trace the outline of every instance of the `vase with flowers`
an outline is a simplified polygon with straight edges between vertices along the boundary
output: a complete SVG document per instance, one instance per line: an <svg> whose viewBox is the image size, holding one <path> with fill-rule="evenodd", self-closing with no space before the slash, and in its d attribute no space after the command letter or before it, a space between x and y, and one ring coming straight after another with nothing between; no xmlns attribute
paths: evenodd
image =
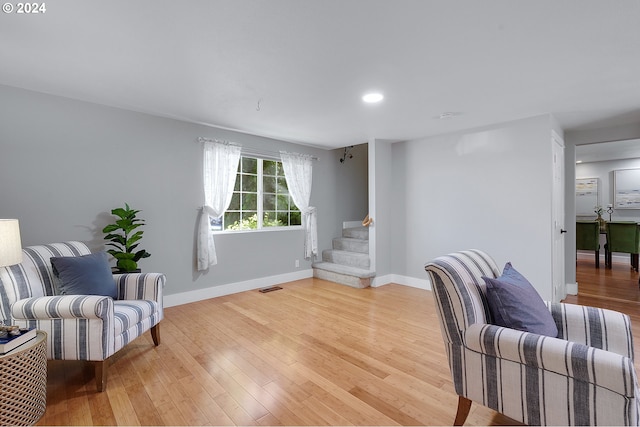
<svg viewBox="0 0 640 427"><path fill-rule="evenodd" d="M602 207L603 206L598 205L594 207L594 211L597 215L596 221L598 222L599 226L601 232L606 232L606 229L607 225L606 221L602 216L602 215L604 211Z"/></svg>

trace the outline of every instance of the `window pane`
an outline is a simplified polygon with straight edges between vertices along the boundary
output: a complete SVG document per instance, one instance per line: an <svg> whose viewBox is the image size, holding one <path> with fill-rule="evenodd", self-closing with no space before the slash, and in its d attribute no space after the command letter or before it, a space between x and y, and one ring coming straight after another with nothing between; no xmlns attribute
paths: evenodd
<svg viewBox="0 0 640 427"><path fill-rule="evenodd" d="M236 179L234 186L234 191L240 191L241 183L241 175L239 174L237 174Z"/></svg>
<svg viewBox="0 0 640 427"><path fill-rule="evenodd" d="M257 229L257 212L243 212L242 215L243 220L242 223L242 228L245 229Z"/></svg>
<svg viewBox="0 0 640 427"><path fill-rule="evenodd" d="M263 209L266 210L275 210L276 208L276 196L274 195L269 194L265 194L263 198Z"/></svg>
<svg viewBox="0 0 640 427"><path fill-rule="evenodd" d="M281 193L288 193L288 188L286 183L286 179L283 177L278 177L277 179L278 191L276 192Z"/></svg>
<svg viewBox="0 0 640 427"><path fill-rule="evenodd" d="M277 204L276 209L279 211L286 211L289 209L288 200L289 199L288 195L278 195L277 198Z"/></svg>
<svg viewBox="0 0 640 427"><path fill-rule="evenodd" d="M211 229L215 231L219 231L222 230L222 217L218 218L212 218L211 216L210 221Z"/></svg>
<svg viewBox="0 0 640 427"><path fill-rule="evenodd" d="M288 212L283 212L285 213L279 212L277 215L279 222L280 222L284 225L289 225L289 216Z"/></svg>
<svg viewBox="0 0 640 427"><path fill-rule="evenodd" d="M292 211L290 214L290 225L301 225L301 213L298 211Z"/></svg>
<svg viewBox="0 0 640 427"><path fill-rule="evenodd" d="M257 190L257 176L253 175L244 175L243 173L242 178L242 191L247 192L256 192Z"/></svg>
<svg viewBox="0 0 640 427"><path fill-rule="evenodd" d="M257 211L257 194L255 193L242 193L242 210L245 211L249 210L252 211Z"/></svg>
<svg viewBox="0 0 640 427"><path fill-rule="evenodd" d="M233 194L228 210L239 210L240 208L240 194L238 193L233 193Z"/></svg>
<svg viewBox="0 0 640 427"><path fill-rule="evenodd" d="M248 157L242 157L242 172L245 173L257 174L257 159Z"/></svg>
<svg viewBox="0 0 640 427"><path fill-rule="evenodd" d="M276 191L276 178L274 177L264 177L263 180L263 191L266 193L275 193Z"/></svg>
<svg viewBox="0 0 640 427"><path fill-rule="evenodd" d="M263 160L263 174L266 175L276 175L277 167L277 163L280 163L276 161L267 160Z"/></svg>
<svg viewBox="0 0 640 427"><path fill-rule="evenodd" d="M277 220L277 216L275 211L269 211L264 213L263 227L272 227L281 226L284 224L282 224Z"/></svg>
<svg viewBox="0 0 640 427"><path fill-rule="evenodd" d="M240 218L240 213L238 212L231 212L227 211L224 215L224 219L225 229L229 229L235 224L236 226Z"/></svg>
<svg viewBox="0 0 640 427"><path fill-rule="evenodd" d="M282 164L282 162L277 162L277 175L279 176L283 176L285 175L284 170Z"/></svg>

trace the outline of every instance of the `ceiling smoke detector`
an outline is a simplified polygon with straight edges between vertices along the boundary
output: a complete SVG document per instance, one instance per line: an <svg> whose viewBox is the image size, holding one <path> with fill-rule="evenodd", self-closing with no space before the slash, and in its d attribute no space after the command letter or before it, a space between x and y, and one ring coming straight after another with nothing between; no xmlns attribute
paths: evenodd
<svg viewBox="0 0 640 427"><path fill-rule="evenodd" d="M437 119L443 120L450 119L456 116L460 115L460 113L452 112L444 112L435 117Z"/></svg>

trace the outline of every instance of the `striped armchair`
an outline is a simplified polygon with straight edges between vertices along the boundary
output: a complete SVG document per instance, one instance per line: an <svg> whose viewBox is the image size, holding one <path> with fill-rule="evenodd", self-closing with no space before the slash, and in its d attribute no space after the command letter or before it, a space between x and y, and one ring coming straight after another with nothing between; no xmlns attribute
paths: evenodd
<svg viewBox="0 0 640 427"><path fill-rule="evenodd" d="M23 248L23 262L15 266L0 268L0 320L23 327L36 328L48 334L47 353L49 360L82 360L94 362L97 389L102 392L106 387L108 359L115 353L149 329L156 346L160 343L159 323L163 318L163 291L165 275L158 273L114 274L114 278L117 288L117 298L91 295L58 295L58 279L53 273L50 257L87 255L91 253L87 246L80 242L64 242Z"/></svg>
<svg viewBox="0 0 640 427"><path fill-rule="evenodd" d="M639 395L633 360L633 348L630 321L627 315L609 310L561 303L546 303L558 328L558 338L553 338L492 325L485 294L486 289L482 276L498 277L500 272L492 258L479 250L469 250L438 257L424 266L431 279L439 319L455 390L459 397L454 425L463 425L473 401L493 409L517 421L531 425L639 425Z"/></svg>

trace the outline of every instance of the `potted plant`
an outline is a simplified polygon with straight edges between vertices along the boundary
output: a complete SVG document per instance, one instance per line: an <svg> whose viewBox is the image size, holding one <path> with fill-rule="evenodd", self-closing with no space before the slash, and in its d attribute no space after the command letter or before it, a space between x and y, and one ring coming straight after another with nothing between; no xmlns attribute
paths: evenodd
<svg viewBox="0 0 640 427"><path fill-rule="evenodd" d="M119 218L115 223L109 224L102 230L105 235L105 240L110 241L107 245L116 248L107 250L117 261L116 266L119 272L139 272L137 263L140 259L149 257L150 253L143 249L136 250L144 231L137 229L143 225L145 221L136 217L140 211L131 209L126 202L125 207L111 210L111 214Z"/></svg>

